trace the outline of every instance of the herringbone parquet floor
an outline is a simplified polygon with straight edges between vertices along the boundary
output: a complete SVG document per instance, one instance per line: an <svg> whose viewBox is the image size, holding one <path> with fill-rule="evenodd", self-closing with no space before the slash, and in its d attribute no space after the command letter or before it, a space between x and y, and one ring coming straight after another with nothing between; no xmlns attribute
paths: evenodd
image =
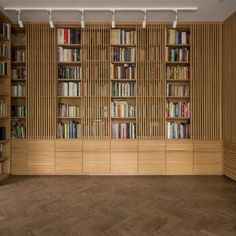
<svg viewBox="0 0 236 236"><path fill-rule="evenodd" d="M236 235L236 183L225 177L204 177L148 176L36 176L27 177L11 177L0 185L0 236L11 236L85 236L112 236L181 235L203 235L207 236L218 235Z"/></svg>

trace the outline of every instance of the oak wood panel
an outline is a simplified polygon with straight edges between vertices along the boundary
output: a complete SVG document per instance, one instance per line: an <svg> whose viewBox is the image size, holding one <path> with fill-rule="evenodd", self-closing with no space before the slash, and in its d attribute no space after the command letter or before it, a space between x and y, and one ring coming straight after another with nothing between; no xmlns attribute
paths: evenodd
<svg viewBox="0 0 236 236"><path fill-rule="evenodd" d="M54 141L49 140L45 141L28 141L28 173L31 174L54 174Z"/></svg>
<svg viewBox="0 0 236 236"><path fill-rule="evenodd" d="M171 141L169 140L167 141L166 142L166 174L169 175L192 175L193 173L193 145L192 141L188 140L175 140Z"/></svg>
<svg viewBox="0 0 236 236"><path fill-rule="evenodd" d="M55 151L58 152L82 152L82 141L74 140L65 140L67 141L61 140L56 140L55 143Z"/></svg>
<svg viewBox="0 0 236 236"><path fill-rule="evenodd" d="M70 151L64 151L62 152L55 152L55 174L70 175L77 175L82 173L82 164L83 166L82 159L82 152Z"/></svg>
<svg viewBox="0 0 236 236"><path fill-rule="evenodd" d="M199 175L221 175L222 173L222 141L214 141L210 140L206 141L198 140L194 141L194 174Z"/></svg>
<svg viewBox="0 0 236 236"><path fill-rule="evenodd" d="M137 150L138 146L137 141L133 141L129 140L130 141L118 140L116 141L112 140L111 143L111 173L122 174L136 174L138 170Z"/></svg>
<svg viewBox="0 0 236 236"><path fill-rule="evenodd" d="M140 140L138 143L138 172L141 174L159 174L164 175L165 173L165 141L161 141L157 140L158 141L144 140Z"/></svg>
<svg viewBox="0 0 236 236"><path fill-rule="evenodd" d="M27 136L31 139L54 139L56 136L56 87L56 38L55 29L51 29L48 24L26 24L26 39L27 43L26 47L27 55L26 59L27 73Z"/></svg>
<svg viewBox="0 0 236 236"><path fill-rule="evenodd" d="M26 175L27 173L28 152L27 151L27 141L25 140L12 140L11 143L11 174L14 175Z"/></svg>
<svg viewBox="0 0 236 236"><path fill-rule="evenodd" d="M191 94L192 132L192 139L217 140L222 140L222 75L222 36L222 27L220 23L202 23L200 24L192 24L191 29L191 36L190 40L191 48L191 78L190 78L192 90Z"/></svg>
<svg viewBox="0 0 236 236"><path fill-rule="evenodd" d="M110 141L104 140L98 140L94 141L90 140L92 141L83 141L83 172L86 173L90 173L94 174L99 173L97 174L108 173L110 172Z"/></svg>

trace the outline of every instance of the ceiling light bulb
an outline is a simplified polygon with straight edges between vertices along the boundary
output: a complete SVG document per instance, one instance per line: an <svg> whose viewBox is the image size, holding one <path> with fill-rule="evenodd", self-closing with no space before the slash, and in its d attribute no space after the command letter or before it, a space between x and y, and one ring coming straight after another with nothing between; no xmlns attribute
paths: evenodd
<svg viewBox="0 0 236 236"><path fill-rule="evenodd" d="M84 28L85 27L84 16L84 11L82 11L81 16L81 28Z"/></svg>
<svg viewBox="0 0 236 236"><path fill-rule="evenodd" d="M112 28L115 28L115 11L113 11L112 16Z"/></svg>
<svg viewBox="0 0 236 236"><path fill-rule="evenodd" d="M24 27L21 17L21 10L18 10L17 16L19 27L22 28Z"/></svg>

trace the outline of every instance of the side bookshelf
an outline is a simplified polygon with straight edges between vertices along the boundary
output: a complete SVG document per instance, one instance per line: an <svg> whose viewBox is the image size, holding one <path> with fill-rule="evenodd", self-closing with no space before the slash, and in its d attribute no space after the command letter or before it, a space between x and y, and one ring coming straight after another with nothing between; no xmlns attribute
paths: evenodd
<svg viewBox="0 0 236 236"><path fill-rule="evenodd" d="M137 99L136 94L137 90L137 86L136 47L137 36L135 27L119 27L121 28L112 29L111 32L111 139L136 139L136 115Z"/></svg>
<svg viewBox="0 0 236 236"><path fill-rule="evenodd" d="M189 41L190 33L190 28L177 28L179 29L166 28L166 33L165 37L166 43L166 59L165 57L166 65L166 139L188 139L191 137L190 130L190 121L191 117L190 110L190 68L190 45Z"/></svg>
<svg viewBox="0 0 236 236"><path fill-rule="evenodd" d="M0 181L1 181L8 177L10 173L10 101L10 83L11 73L10 75L11 67L10 59L11 53L11 43L10 34L11 28L10 23L6 17L0 13Z"/></svg>
<svg viewBox="0 0 236 236"><path fill-rule="evenodd" d="M26 54L25 29L17 26L13 26L12 29L11 39L12 43L11 49L12 55L11 60L12 58L12 62L11 75L12 73L11 82L11 139L26 139L26 121L27 117L26 100L26 88L27 84L26 71Z"/></svg>
<svg viewBox="0 0 236 236"><path fill-rule="evenodd" d="M72 28L58 27L57 30L57 97L57 138L62 139L73 139L82 138L82 112L81 108L82 86L82 78L81 55L81 32L80 28Z"/></svg>

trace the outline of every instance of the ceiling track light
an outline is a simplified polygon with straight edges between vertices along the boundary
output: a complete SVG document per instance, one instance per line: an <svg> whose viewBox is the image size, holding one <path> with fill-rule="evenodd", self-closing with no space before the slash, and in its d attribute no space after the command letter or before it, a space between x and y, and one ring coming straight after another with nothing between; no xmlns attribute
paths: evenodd
<svg viewBox="0 0 236 236"><path fill-rule="evenodd" d="M84 11L82 9L81 16L81 28L85 28L84 15Z"/></svg>
<svg viewBox="0 0 236 236"><path fill-rule="evenodd" d="M175 10L175 18L173 22L173 28L176 28L177 27L178 19L178 10Z"/></svg>
<svg viewBox="0 0 236 236"><path fill-rule="evenodd" d="M113 10L112 13L112 28L115 28L115 10Z"/></svg>
<svg viewBox="0 0 236 236"><path fill-rule="evenodd" d="M18 23L20 28L23 28L24 27L21 17L21 10L18 10L17 13L17 17Z"/></svg>
<svg viewBox="0 0 236 236"><path fill-rule="evenodd" d="M54 28L54 24L52 18L52 10L49 10L49 15L48 13L49 17L49 22L50 28Z"/></svg>
<svg viewBox="0 0 236 236"><path fill-rule="evenodd" d="M145 10L144 13L142 24L142 28L146 28L147 18L147 14Z"/></svg>

